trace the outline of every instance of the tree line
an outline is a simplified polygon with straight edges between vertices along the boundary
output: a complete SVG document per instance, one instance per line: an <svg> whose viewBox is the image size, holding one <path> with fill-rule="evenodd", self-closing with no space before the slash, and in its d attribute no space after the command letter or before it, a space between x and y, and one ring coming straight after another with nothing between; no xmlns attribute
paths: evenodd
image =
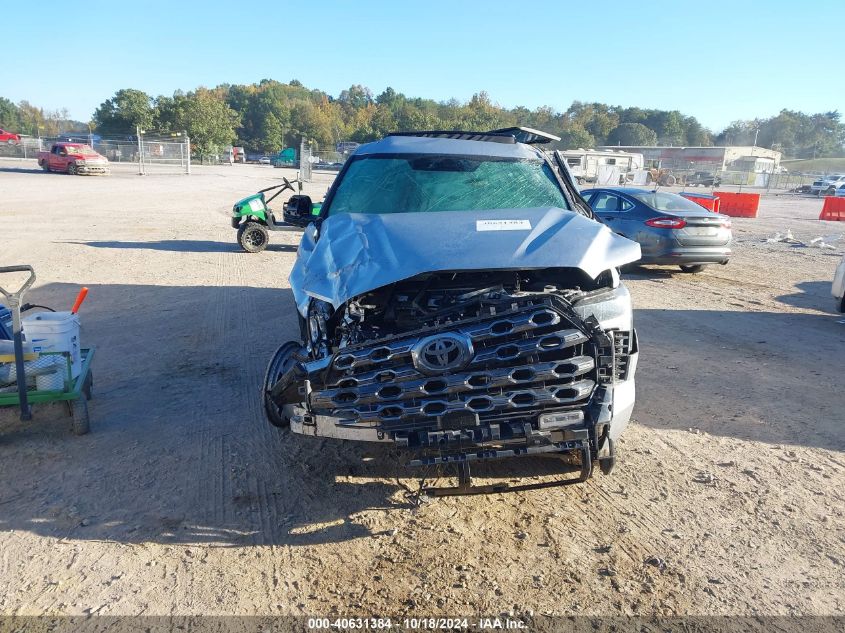
<svg viewBox="0 0 845 633"><path fill-rule="evenodd" d="M467 103L454 99L444 102L407 96L389 88L377 95L362 85L352 85L335 97L317 89L309 89L296 79L288 83L265 79L256 84L228 85L154 97L136 89L121 89L99 106L92 115L90 127L104 137L132 135L137 128L164 133L187 131L194 147L200 153L216 153L226 145L237 144L255 152L274 153L286 147L297 146L303 138L327 150L341 140L367 142L399 130L444 129L484 130L514 126L534 127L557 135L563 139L556 146L564 149L605 145L663 145L684 146L749 145L753 143L782 151L787 157L804 158L844 155L845 127L838 112L807 114L784 109L774 117L734 122L718 133L705 128L695 117L672 111L574 101L564 112L545 106L531 110L525 107L503 108L492 102L487 92L476 93ZM88 130L89 123L68 121L66 111L46 112L26 102L15 104L0 96L0 127L45 135L56 134L62 125Z"/></svg>

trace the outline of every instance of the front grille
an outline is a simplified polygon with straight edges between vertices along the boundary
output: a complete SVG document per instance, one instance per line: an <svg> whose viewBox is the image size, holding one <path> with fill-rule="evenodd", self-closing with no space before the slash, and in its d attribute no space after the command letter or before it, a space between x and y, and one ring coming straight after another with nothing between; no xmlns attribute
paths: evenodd
<svg viewBox="0 0 845 633"><path fill-rule="evenodd" d="M599 379L598 370L599 353L592 340L567 317L565 309L556 297L546 296L508 305L508 311L450 325L447 330L417 332L412 335L381 340L368 345L344 348L333 357L322 385L312 380L311 409L315 412L390 431L444 427L444 418L470 425L480 422L534 416L543 411L582 408L588 403ZM442 336L463 337L471 347L465 365L442 373L421 370L415 364L414 354L420 355L420 345Z"/></svg>

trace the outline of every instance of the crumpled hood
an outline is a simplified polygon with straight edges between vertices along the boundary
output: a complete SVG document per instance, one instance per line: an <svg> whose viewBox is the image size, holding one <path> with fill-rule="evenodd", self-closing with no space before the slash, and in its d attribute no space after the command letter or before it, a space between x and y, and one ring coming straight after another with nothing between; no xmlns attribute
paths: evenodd
<svg viewBox="0 0 845 633"><path fill-rule="evenodd" d="M605 225L577 213L556 208L529 208L504 210L382 214L339 214L324 221L317 242L313 224L305 232L289 279L299 311L305 315L309 296L329 302L336 308L352 298L371 290L427 272L499 269L537 269L553 267L579 268L592 278L609 269L636 261L641 257L640 245L614 233Z"/></svg>

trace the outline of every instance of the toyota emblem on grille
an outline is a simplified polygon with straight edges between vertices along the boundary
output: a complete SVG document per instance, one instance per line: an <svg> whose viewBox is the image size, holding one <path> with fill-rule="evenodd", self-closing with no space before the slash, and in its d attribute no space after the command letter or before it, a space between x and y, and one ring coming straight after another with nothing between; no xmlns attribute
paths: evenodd
<svg viewBox="0 0 845 633"><path fill-rule="evenodd" d="M465 336L452 333L429 336L419 341L412 351L412 356L414 364L419 370L425 373L442 373L463 368L471 359L473 352L471 341Z"/></svg>

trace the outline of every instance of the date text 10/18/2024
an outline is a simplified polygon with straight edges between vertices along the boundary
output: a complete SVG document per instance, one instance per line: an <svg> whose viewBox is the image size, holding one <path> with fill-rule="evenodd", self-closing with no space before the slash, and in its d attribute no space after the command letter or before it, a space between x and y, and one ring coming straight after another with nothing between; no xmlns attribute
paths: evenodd
<svg viewBox="0 0 845 633"><path fill-rule="evenodd" d="M527 630L527 624L522 620L505 617L459 618L429 618L423 617L417 618L409 617L397 619L373 617L367 618L356 618L308 618L307 627L311 630L430 630Z"/></svg>

